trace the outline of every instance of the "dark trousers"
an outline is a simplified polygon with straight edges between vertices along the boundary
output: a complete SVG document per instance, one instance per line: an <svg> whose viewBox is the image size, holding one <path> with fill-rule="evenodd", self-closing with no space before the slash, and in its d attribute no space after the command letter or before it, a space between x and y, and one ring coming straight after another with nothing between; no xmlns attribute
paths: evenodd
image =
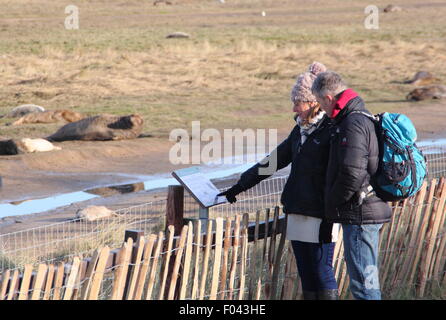
<svg viewBox="0 0 446 320"><path fill-rule="evenodd" d="M332 266L335 243L322 244L297 241L291 241L292 246L296 260L299 274L302 282L302 289L305 291L309 291L316 292L322 290L326 290L337 289L337 283L334 275L334 271Z"/></svg>

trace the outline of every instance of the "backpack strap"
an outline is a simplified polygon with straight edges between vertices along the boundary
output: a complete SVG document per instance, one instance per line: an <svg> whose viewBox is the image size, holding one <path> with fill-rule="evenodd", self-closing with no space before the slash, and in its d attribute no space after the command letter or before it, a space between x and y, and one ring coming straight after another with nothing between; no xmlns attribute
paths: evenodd
<svg viewBox="0 0 446 320"><path fill-rule="evenodd" d="M359 194L360 196L360 202L362 205L363 200L368 197L376 195L376 193L374 190L373 186L369 183L368 185L363 188L365 189L360 190ZM375 124L379 123L379 118L377 117L362 111L353 111L350 113L355 113L364 115L365 116L373 122L373 124Z"/></svg>
<svg viewBox="0 0 446 320"><path fill-rule="evenodd" d="M379 121L378 117L372 115L362 111L353 111L350 113L355 113L364 115L365 116L374 122L378 122Z"/></svg>
<svg viewBox="0 0 446 320"><path fill-rule="evenodd" d="M415 161L413 157L412 149L409 147L407 147L407 151L411 165L412 186L412 191L417 189L418 185L417 187L416 170L416 166Z"/></svg>

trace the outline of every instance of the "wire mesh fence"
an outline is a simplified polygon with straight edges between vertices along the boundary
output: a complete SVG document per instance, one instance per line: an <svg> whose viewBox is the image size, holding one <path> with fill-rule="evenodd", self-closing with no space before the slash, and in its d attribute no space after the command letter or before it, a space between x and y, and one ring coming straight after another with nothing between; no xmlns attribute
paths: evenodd
<svg viewBox="0 0 446 320"><path fill-rule="evenodd" d="M273 176L250 189L237 196L237 202L233 203L226 203L216 206L210 208L209 213L209 217L212 218L222 217L224 218L232 216L238 213L253 213L259 210L273 207L276 205L280 205L280 197L288 177L287 175L281 175L277 176ZM227 189L225 187L222 191Z"/></svg>
<svg viewBox="0 0 446 320"><path fill-rule="evenodd" d="M233 218L239 227L224 235L225 246L223 250L222 219L216 221L217 229L214 237L212 232L203 234L196 231L201 229L198 220L192 228L192 223L184 227L180 236L173 236L173 228L165 235L161 232L143 237L135 243L130 239L116 252L112 253L108 248L99 248L96 254L88 260L81 260L76 256L71 263L41 264L36 267L36 272L32 273L33 265L26 265L24 270L8 270L3 275L0 282L0 300L19 300L32 299L36 300L109 299L182 299L191 300L200 299L233 299L254 298L252 288L257 284L259 289L271 286L271 255L278 247L274 241L266 241L269 245L263 254L263 263L259 260L262 253L260 245L248 243L247 220L239 215ZM248 281L247 272L257 267L258 282ZM280 230L276 228L269 238L280 236ZM279 217L279 210L275 210L276 222ZM211 221L208 231L213 230ZM100 262L112 261L106 265ZM224 280L219 278L224 272ZM219 260L217 251L222 255Z"/></svg>
<svg viewBox="0 0 446 320"><path fill-rule="evenodd" d="M0 270L17 268L29 263L51 262L68 259L73 256L83 254L89 254L98 247L106 245L117 248L122 242L126 229L137 229L146 232L156 232L164 227L164 221L165 199L140 205L116 210L117 215L112 218L90 221L80 218L74 219L64 222L52 224L16 232L0 235Z"/></svg>
<svg viewBox="0 0 446 320"><path fill-rule="evenodd" d="M166 235L162 230L156 234L143 235L134 242L130 237L119 249L111 251L108 247L98 248L92 258L81 260L76 256L71 263L61 262L54 264L26 265L24 270L7 270L2 276L0 284L0 300L49 299L55 300L94 299L160 300L167 299L197 300L210 299L238 300L275 299L301 299L302 290L294 255L286 236L286 217L279 207L256 211L254 225L250 224L248 213L208 220L207 230L203 233L199 219L184 226L176 237L172 225ZM446 299L446 179L424 183L421 190L413 197L393 204L392 221L384 225L380 233L379 272L383 299ZM333 257L333 266L341 299L352 299L344 257L342 233L336 244Z"/></svg>
<svg viewBox="0 0 446 320"><path fill-rule="evenodd" d="M428 165L428 173L427 180L431 180L433 178L438 178L446 175L446 145L438 145L436 146L424 146L419 148L423 151L423 153L426 158Z"/></svg>
<svg viewBox="0 0 446 320"><path fill-rule="evenodd" d="M122 243L126 229L134 229L149 233L165 229L165 215L167 203L167 199L161 199L152 202L116 210L117 215L111 218L89 221L79 218L67 221L0 235L0 270L19 268L28 263L37 264L43 262L68 261L76 255L89 255L98 247L106 245L113 248L118 246ZM210 208L213 216L224 216L238 212L253 212L258 209L274 206L279 200L281 189L286 180L285 176L268 178L242 195L235 209L228 204ZM198 216L199 204L188 194L184 194L184 218L193 218Z"/></svg>

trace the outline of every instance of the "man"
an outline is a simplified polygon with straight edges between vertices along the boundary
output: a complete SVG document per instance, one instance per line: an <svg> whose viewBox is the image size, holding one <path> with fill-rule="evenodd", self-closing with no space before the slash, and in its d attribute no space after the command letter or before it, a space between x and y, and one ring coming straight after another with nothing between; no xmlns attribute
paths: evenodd
<svg viewBox="0 0 446 320"><path fill-rule="evenodd" d="M380 199L371 191L370 178L377 172L378 164L379 148L374 126L371 120L361 113L371 113L364 107L364 102L355 91L346 87L345 83L337 73L330 71L319 73L312 86L312 91L322 108L332 120L331 132L330 151L327 171L325 193L325 217L328 222L342 223L345 259L350 280L350 289L355 299L376 300L382 299L379 284L378 261L379 231L383 223L390 221L391 217L391 210L388 204Z"/></svg>

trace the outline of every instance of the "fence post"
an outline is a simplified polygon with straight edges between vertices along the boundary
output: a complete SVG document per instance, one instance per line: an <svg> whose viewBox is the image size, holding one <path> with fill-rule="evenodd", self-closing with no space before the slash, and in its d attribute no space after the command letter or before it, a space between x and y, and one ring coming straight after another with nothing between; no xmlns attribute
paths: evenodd
<svg viewBox="0 0 446 320"><path fill-rule="evenodd" d="M175 235L180 235L181 231L184 224L183 217L184 219L184 187L176 185L168 185L168 191L166 209L166 232L169 225L174 225Z"/></svg>
<svg viewBox="0 0 446 320"><path fill-rule="evenodd" d="M170 225L174 226L174 235L176 236L180 235L184 225L184 187L180 185L168 185L168 191L166 209L166 232L167 234L167 229ZM168 272L166 282L166 288L170 288L170 286L175 260L175 255L172 255L168 262L166 259L165 263L168 263ZM178 292L179 286L177 284L174 298L178 298ZM167 240L164 243L163 251L167 250ZM164 298L167 299L168 298L169 290L166 290Z"/></svg>

